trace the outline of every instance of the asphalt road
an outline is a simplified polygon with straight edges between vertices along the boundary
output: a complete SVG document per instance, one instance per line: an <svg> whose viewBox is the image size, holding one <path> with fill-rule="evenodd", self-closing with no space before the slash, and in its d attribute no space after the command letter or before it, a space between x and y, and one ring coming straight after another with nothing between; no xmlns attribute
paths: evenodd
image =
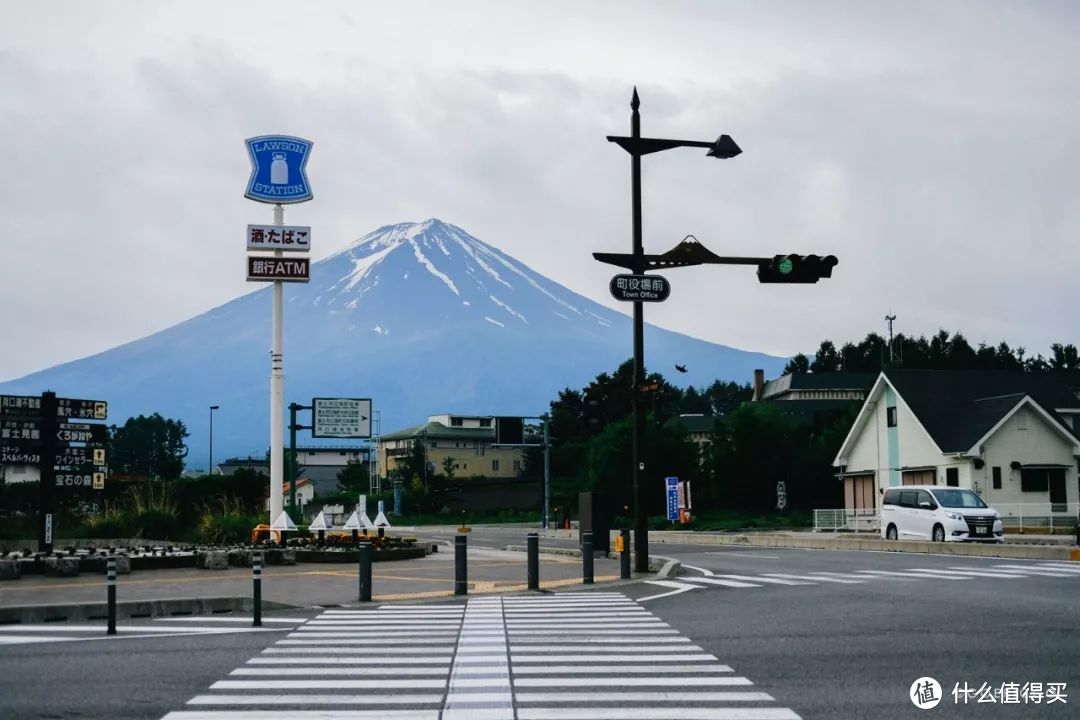
<svg viewBox="0 0 1080 720"><path fill-rule="evenodd" d="M892 553L763 549L732 549L666 545L661 552L713 574L714 578L758 587L706 586L642 603L805 718L1058 718L1077 717L1080 703L1080 574L1050 569L1040 562ZM1068 704L998 704L954 701L952 691L957 684L971 688L1030 682L1067 683ZM927 675L941 683L945 699L934 709L920 711L907 697L913 681ZM640 599L678 589L644 583L626 589L627 594ZM705 574L689 568L677 581L691 583ZM765 578L806 585L766 583Z"/></svg>
<svg viewBox="0 0 1080 720"><path fill-rule="evenodd" d="M753 685L744 689L768 694L770 701L741 707L796 715L802 718L1072 718L1080 701L1080 572L1068 564L916 554L656 545L653 552L681 560L685 574L667 581L596 587L596 592L625 594ZM294 625L270 632L0 645L0 718L161 718L200 694L213 700L212 686L277 644ZM979 703L973 694L966 705L953 699L954 686L978 688L1030 683L1064 683L1067 703ZM944 698L936 708L920 711L908 697L913 680L927 675L938 680ZM492 548L520 541L526 530L499 530L474 534L469 545ZM643 689L628 680L624 687L570 688L599 699L605 691L628 695ZM645 642L633 647L641 664L658 655L658 646ZM597 595L592 607L601 615L614 604L611 595ZM669 703L677 703L695 689L675 687ZM542 546L575 546L574 540L544 540ZM323 693L357 692L337 688L333 681ZM652 663L660 674L666 661ZM702 713L704 705L686 704ZM699 714L693 717L741 717Z"/></svg>

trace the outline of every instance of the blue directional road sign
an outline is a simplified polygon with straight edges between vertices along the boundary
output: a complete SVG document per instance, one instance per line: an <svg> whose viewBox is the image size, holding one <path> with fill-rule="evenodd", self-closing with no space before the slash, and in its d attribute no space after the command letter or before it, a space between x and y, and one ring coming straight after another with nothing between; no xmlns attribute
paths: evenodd
<svg viewBox="0 0 1080 720"><path fill-rule="evenodd" d="M252 172L244 197L261 202L275 204L297 203L311 200L313 196L308 181L305 168L313 142L301 138L282 135L269 135L249 138L245 141L252 163Z"/></svg>

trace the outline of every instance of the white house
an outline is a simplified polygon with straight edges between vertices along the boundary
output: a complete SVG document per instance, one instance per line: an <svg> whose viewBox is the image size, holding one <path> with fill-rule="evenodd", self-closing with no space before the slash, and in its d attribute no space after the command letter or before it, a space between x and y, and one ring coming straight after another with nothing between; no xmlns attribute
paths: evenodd
<svg viewBox="0 0 1080 720"><path fill-rule="evenodd" d="M1076 514L1080 503L1078 460L1080 456L1080 373L1034 373L989 371L886 370L879 375L833 462L844 485L844 509L880 509L884 487L914 484L938 484L971 489L1006 516L1018 514Z"/></svg>

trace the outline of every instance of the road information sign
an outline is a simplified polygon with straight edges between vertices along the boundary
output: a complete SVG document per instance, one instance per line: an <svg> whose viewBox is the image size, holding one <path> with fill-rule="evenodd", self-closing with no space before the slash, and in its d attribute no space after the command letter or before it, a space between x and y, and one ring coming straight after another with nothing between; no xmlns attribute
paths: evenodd
<svg viewBox="0 0 1080 720"><path fill-rule="evenodd" d="M56 435L56 440L62 443L104 443L107 439L107 426L103 425L80 424L76 423L59 423Z"/></svg>
<svg viewBox="0 0 1080 720"><path fill-rule="evenodd" d="M41 463L41 455L38 449L23 448L11 445L0 445L0 465L37 465Z"/></svg>
<svg viewBox="0 0 1080 720"><path fill-rule="evenodd" d="M249 225L247 227L246 243L248 251L268 251L305 252L311 250L311 228L307 226Z"/></svg>
<svg viewBox="0 0 1080 720"><path fill-rule="evenodd" d="M250 138L245 141L252 164L252 172L245 194L247 198L264 203L279 204L297 203L311 200L313 196L306 175L306 165L312 145L311 141L297 137L282 135L268 135Z"/></svg>
<svg viewBox="0 0 1080 720"><path fill-rule="evenodd" d="M39 416L41 413L41 398L36 396L24 396L0 395L0 416Z"/></svg>
<svg viewBox="0 0 1080 720"><path fill-rule="evenodd" d="M351 398L313 398L312 405L313 425L312 436L326 438L371 438L371 400Z"/></svg>
<svg viewBox="0 0 1080 720"><path fill-rule="evenodd" d="M621 274L613 277L609 284L609 291L615 299L623 301L662 302L670 296L670 284L665 277L654 275L633 275Z"/></svg>

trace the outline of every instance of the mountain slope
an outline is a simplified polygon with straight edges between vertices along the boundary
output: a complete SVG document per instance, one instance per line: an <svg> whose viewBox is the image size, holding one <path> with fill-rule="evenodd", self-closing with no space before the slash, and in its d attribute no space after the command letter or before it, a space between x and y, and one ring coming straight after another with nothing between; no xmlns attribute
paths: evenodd
<svg viewBox="0 0 1080 720"><path fill-rule="evenodd" d="M630 319L565 288L455 226L432 220L381 227L337 254L311 265L311 283L285 287L285 360L287 400L307 404L313 396L372 397L385 433L439 412L539 415L562 387L580 387L601 371L610 371L631 355ZM120 423L131 415L156 412L183 420L191 431L189 466L206 467L208 405L221 405L215 426L215 457L264 452L267 444L271 288L266 287L155 334L96 355L0 384L0 393L36 393L53 388L58 394L109 400L111 421ZM730 348L646 325L646 364L669 375L675 362L689 366L690 372L670 379L701 385L718 378L747 382L756 367L776 375L785 359Z"/></svg>

